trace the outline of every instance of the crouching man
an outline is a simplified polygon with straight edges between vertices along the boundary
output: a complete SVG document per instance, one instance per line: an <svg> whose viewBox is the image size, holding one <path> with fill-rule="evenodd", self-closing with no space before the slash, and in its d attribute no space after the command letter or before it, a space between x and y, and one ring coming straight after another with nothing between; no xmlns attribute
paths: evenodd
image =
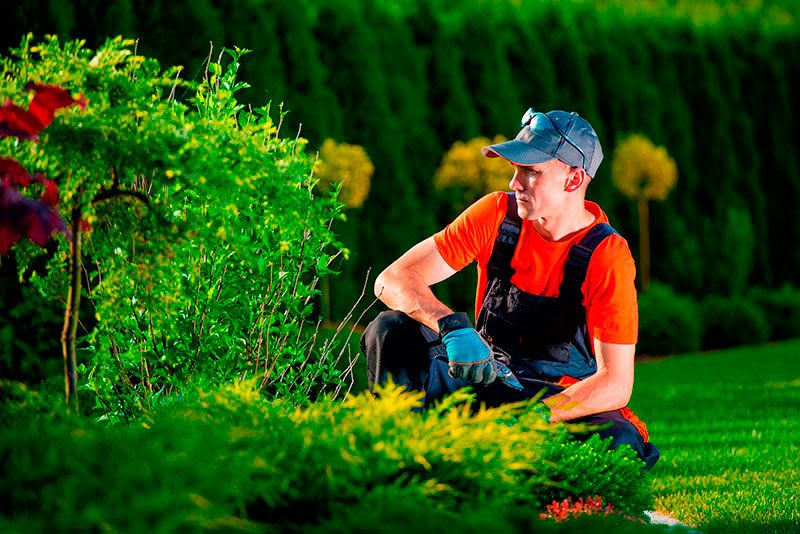
<svg viewBox="0 0 800 534"><path fill-rule="evenodd" d="M530 109L523 117L522 129L514 140L482 148L484 157L503 157L513 170L509 192L494 192L478 200L441 231L414 246L381 273L375 283L375 295L389 308L368 325L360 343L367 357L370 383L381 383L391 374L393 381L424 392L426 405L458 389L472 384L479 400L490 406L532 398L544 389L543 402L549 407L551 420L601 424L600 437L612 437L612 446L631 445L649 469L658 460L659 452L649 441L645 425L627 408L634 382L634 351L639 331L634 262L626 241L609 225L608 218L598 205L585 199L586 191L604 156L593 127L575 112L553 111L544 114ZM476 261L479 278L475 303L476 325L463 313L456 313L435 297L430 287Z"/></svg>

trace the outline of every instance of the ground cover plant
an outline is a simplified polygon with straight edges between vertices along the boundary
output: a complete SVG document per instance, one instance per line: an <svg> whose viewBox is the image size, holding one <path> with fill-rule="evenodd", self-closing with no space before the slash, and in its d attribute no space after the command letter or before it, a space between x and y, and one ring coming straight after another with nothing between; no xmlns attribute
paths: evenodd
<svg viewBox="0 0 800 534"><path fill-rule="evenodd" d="M563 525L539 515L556 509L552 502L591 502L589 524L602 530L638 530L645 525L619 514L639 517L649 503L648 480L632 450L607 451L603 443L568 441L564 425L549 425L537 410L523 403L472 413L468 393L460 392L424 414L410 411L423 399L392 385L381 388L377 399L367 392L342 402L325 399L300 408L287 401L267 401L252 380L185 396L155 410L135 425L99 425L87 419L52 412L47 400L9 381L0 383L4 403L0 412L1 525L4 531L44 531L74 528L131 531L164 531L204 529L292 531L315 527L321 532L371 529L384 524L391 532L406 527L428 530L431 524L459 526L475 532L493 526L525 533L535 525L546 531L587 525L580 521Z"/></svg>
<svg viewBox="0 0 800 534"><path fill-rule="evenodd" d="M800 433L800 368L797 364L800 339L759 346L752 346L641 362L636 368L636 384L631 404L648 424L652 440L661 449L662 459L652 470L656 510L669 513L681 521L707 532L739 532L743 531L796 532L800 529Z"/></svg>

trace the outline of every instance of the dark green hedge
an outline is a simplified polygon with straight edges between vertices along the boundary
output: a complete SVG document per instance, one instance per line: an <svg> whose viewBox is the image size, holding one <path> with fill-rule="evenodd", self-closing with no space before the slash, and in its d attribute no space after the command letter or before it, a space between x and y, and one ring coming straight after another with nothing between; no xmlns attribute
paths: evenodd
<svg viewBox="0 0 800 534"><path fill-rule="evenodd" d="M370 199L364 209L351 213L343 231L353 253L342 278L334 287L333 312L340 317L353 301L369 266L373 276L410 245L438 229L454 215L445 198L432 193L431 176L450 143L482 135L515 135L519 117L526 107L576 109L596 126L609 158L619 137L635 130L668 148L679 167L679 184L669 199L651 210L653 278L694 296L741 293L748 283L773 288L784 282L800 284L800 248L786 245L800 241L800 220L793 212L800 195L800 172L796 151L800 137L793 120L799 110L790 85L800 65L799 7L790 2L772 2L749 8L734 2L700 2L676 7L670 2L642 3L638 7L611 0L599 6L583 2L454 2L444 1L372 2L365 0L251 0L147 2L118 0L102 3L37 0L19 3L11 11L0 44L16 45L22 32L56 32L64 37L86 37L91 45L117 33L140 38L139 51L160 57L166 64L186 64L185 77L202 77L204 67L188 60L206 55L209 41L255 49L245 62L242 76L253 84L249 97L260 102L266 95L290 110L282 127L292 134L299 129L315 146L326 137L364 145L376 165ZM607 160L589 191L635 248L638 241L636 215L631 203L612 188ZM465 281L450 304L469 310L472 287Z"/></svg>

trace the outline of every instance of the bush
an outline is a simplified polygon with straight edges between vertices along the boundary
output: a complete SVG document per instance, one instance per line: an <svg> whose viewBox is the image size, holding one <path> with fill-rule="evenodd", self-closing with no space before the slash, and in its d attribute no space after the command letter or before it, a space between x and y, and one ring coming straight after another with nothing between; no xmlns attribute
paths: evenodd
<svg viewBox="0 0 800 534"><path fill-rule="evenodd" d="M329 347L315 348L311 333L318 278L331 272L329 268L341 246L329 227L341 206L329 195L316 195L312 166L302 138L281 138L268 105L250 110L237 101L237 93L248 85L236 78L244 50L229 50L207 66L207 74L200 83L180 81L180 67L162 70L157 60L133 54L134 42L113 38L94 52L77 41L62 43L54 36L35 44L29 35L9 58L0 58L0 93L24 102L26 80L51 83L85 95L89 103L84 113L62 112L36 143L17 146L12 139L0 139L0 156L11 154L32 171L43 172L59 182L62 211L82 214L82 255L76 260L83 268L84 302L90 302L93 318L80 317L87 330L81 342L80 385L93 392L97 410L108 417L126 418L149 409L162 397L183 392L190 386L258 376L260 389L272 396L289 396L300 402L342 383ZM68 240L60 239L49 253L27 242L14 249L22 279L36 287L63 313L63 298L71 288L66 265L72 265ZM41 273L30 268L48 253L47 266Z"/></svg>
<svg viewBox="0 0 800 534"><path fill-rule="evenodd" d="M145 425L100 427L84 419L53 419L32 413L26 421L16 415L14 427L0 426L0 472L5 483L0 487L1 517L13 531L57 531L73 528L124 531L166 531L214 529L301 530L330 519L342 532L365 526L366 517L403 521L422 527L428 510L441 522L451 517L466 526L479 509L500 526L511 516L520 524L538 524L538 514L555 499L577 496L590 488L621 513L638 515L651 504L646 476L632 450L626 446L609 453L600 442L571 442L563 425L548 425L536 411L523 403L472 412L468 392L460 392L424 414L410 411L422 398L391 385L385 386L376 400L369 392L338 403L327 399L299 409L284 401L266 402L248 381L185 398L153 412ZM350 513L365 509L382 510L381 514ZM4 402L0 414L12 409ZM420 519L405 515L420 512ZM25 397L18 391L8 397Z"/></svg>
<svg viewBox="0 0 800 534"><path fill-rule="evenodd" d="M669 287L658 283L653 283L648 290L639 295L639 339L636 351L641 354L671 354L695 351L700 348L702 324L697 305L691 298L679 295Z"/></svg>
<svg viewBox="0 0 800 534"><path fill-rule="evenodd" d="M779 289L753 288L748 294L748 298L760 307L764 312L771 330L770 340L779 340L800 337L800 289L786 285Z"/></svg>
<svg viewBox="0 0 800 534"><path fill-rule="evenodd" d="M729 297L711 296L701 301L701 307L704 326L702 345L702 349L712 349L764 343L770 338L770 327L765 314L755 303L741 296Z"/></svg>

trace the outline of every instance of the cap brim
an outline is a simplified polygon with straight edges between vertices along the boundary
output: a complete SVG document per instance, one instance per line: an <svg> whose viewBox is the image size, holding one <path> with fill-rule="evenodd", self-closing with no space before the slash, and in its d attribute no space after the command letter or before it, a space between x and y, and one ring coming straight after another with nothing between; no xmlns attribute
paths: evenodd
<svg viewBox="0 0 800 534"><path fill-rule="evenodd" d="M546 162L555 159L552 155L546 153L533 147L528 143L517 139L481 148L482 155L489 158L501 157L512 163L519 165L531 165Z"/></svg>

